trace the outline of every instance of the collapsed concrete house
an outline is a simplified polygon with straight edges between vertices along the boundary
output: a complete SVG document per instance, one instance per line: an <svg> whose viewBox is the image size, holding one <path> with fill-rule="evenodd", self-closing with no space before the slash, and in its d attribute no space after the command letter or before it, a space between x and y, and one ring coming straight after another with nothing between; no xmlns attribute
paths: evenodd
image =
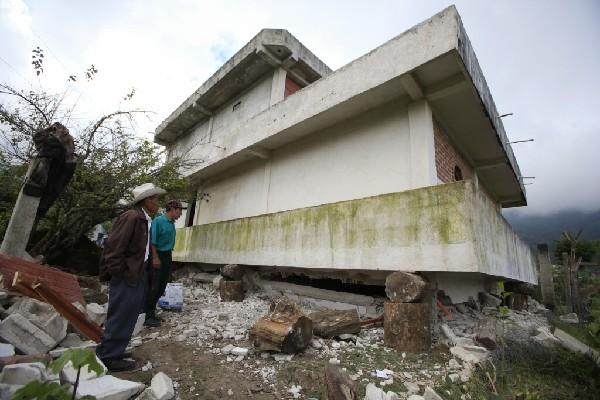
<svg viewBox="0 0 600 400"><path fill-rule="evenodd" d="M484 77L455 7L450 7L334 72L285 30L264 29L230 59L156 129L155 141L168 147L170 156L202 161L182 171L199 188L178 235L174 256L177 261L210 264L239 264L278 269L313 277L326 276L368 284L382 284L389 271L419 271L459 303L499 279L538 282L532 253L501 215L501 208L527 205L521 174Z"/></svg>

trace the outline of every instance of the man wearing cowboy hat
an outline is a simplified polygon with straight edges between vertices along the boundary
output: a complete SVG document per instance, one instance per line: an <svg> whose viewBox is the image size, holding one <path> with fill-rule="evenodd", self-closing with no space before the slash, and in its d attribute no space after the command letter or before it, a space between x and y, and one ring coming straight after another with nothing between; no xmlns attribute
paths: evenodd
<svg viewBox="0 0 600 400"><path fill-rule="evenodd" d="M145 325L155 327L160 325L160 320L156 315L155 311L157 302L164 292L170 279L170 274L172 263L172 251L174 247L176 235L175 222L182 214L183 207L181 202L177 200L170 200L166 205L164 213L155 218L152 223L151 234L151 246L153 267L150 271L148 282L148 288L146 296L145 312L146 316Z"/></svg>
<svg viewBox="0 0 600 400"><path fill-rule="evenodd" d="M146 279L146 270L152 262L150 243L151 216L158 211L159 199L166 191L150 183L146 183L133 189L133 196L132 207L117 218L105 243L100 266L100 280L109 281L109 302L104 332L101 342L96 349L96 353L110 371L121 371L135 368L135 361L125 359L128 355L125 350L129 342L139 314L142 311Z"/></svg>

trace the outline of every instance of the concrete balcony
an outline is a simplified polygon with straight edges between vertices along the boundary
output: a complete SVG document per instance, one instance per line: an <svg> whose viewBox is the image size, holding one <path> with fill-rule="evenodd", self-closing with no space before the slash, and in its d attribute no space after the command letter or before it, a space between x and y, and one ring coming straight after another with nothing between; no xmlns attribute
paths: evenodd
<svg viewBox="0 0 600 400"><path fill-rule="evenodd" d="M484 274L488 276L537 283L536 271L531 250L515 233L500 213L496 205L470 181L458 182L346 201L178 229L174 255L175 261L221 264L235 263L248 265L304 268L318 270L458 272Z"/></svg>

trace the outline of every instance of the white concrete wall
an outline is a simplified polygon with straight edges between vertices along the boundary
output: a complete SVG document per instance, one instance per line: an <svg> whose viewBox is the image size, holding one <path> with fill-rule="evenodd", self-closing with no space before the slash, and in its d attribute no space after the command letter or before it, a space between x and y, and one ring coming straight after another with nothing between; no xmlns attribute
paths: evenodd
<svg viewBox="0 0 600 400"><path fill-rule="evenodd" d="M185 159L203 163L182 171L186 175L196 170L203 165L220 156L224 149L217 147L213 143L222 142L224 136L228 136L229 132L242 126L245 122L266 109L271 105L273 74L267 74L251 87L229 102L225 104L210 117L194 127L189 133L181 137L175 142L168 146L169 157L184 156ZM240 101L239 106L233 111L233 106ZM281 94L283 98L283 88Z"/></svg>
<svg viewBox="0 0 600 400"><path fill-rule="evenodd" d="M421 165L425 163L434 163L433 153L424 147L428 140L415 140L423 144L421 149L413 143L416 135L433 135L433 131L416 130L411 133L409 126L409 114L406 106L401 103L394 102L330 128L318 132L297 142L292 143L272 152L270 159L250 162L231 175L207 184L202 190L210 195L210 202L202 201L195 224L202 224L336 202L401 191L432 184L428 176L419 181L411 177L411 160ZM421 157L411 157L411 151L416 148ZM428 160L421 159L429 154Z"/></svg>

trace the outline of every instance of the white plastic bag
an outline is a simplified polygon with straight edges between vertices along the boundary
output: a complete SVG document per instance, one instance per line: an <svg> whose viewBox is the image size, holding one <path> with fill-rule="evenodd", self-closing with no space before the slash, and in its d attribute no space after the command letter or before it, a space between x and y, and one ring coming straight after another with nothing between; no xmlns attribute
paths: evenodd
<svg viewBox="0 0 600 400"><path fill-rule="evenodd" d="M158 302L159 307L169 310L181 310L183 306L183 284L178 282L173 283L168 283L166 287L164 296L161 297Z"/></svg>

